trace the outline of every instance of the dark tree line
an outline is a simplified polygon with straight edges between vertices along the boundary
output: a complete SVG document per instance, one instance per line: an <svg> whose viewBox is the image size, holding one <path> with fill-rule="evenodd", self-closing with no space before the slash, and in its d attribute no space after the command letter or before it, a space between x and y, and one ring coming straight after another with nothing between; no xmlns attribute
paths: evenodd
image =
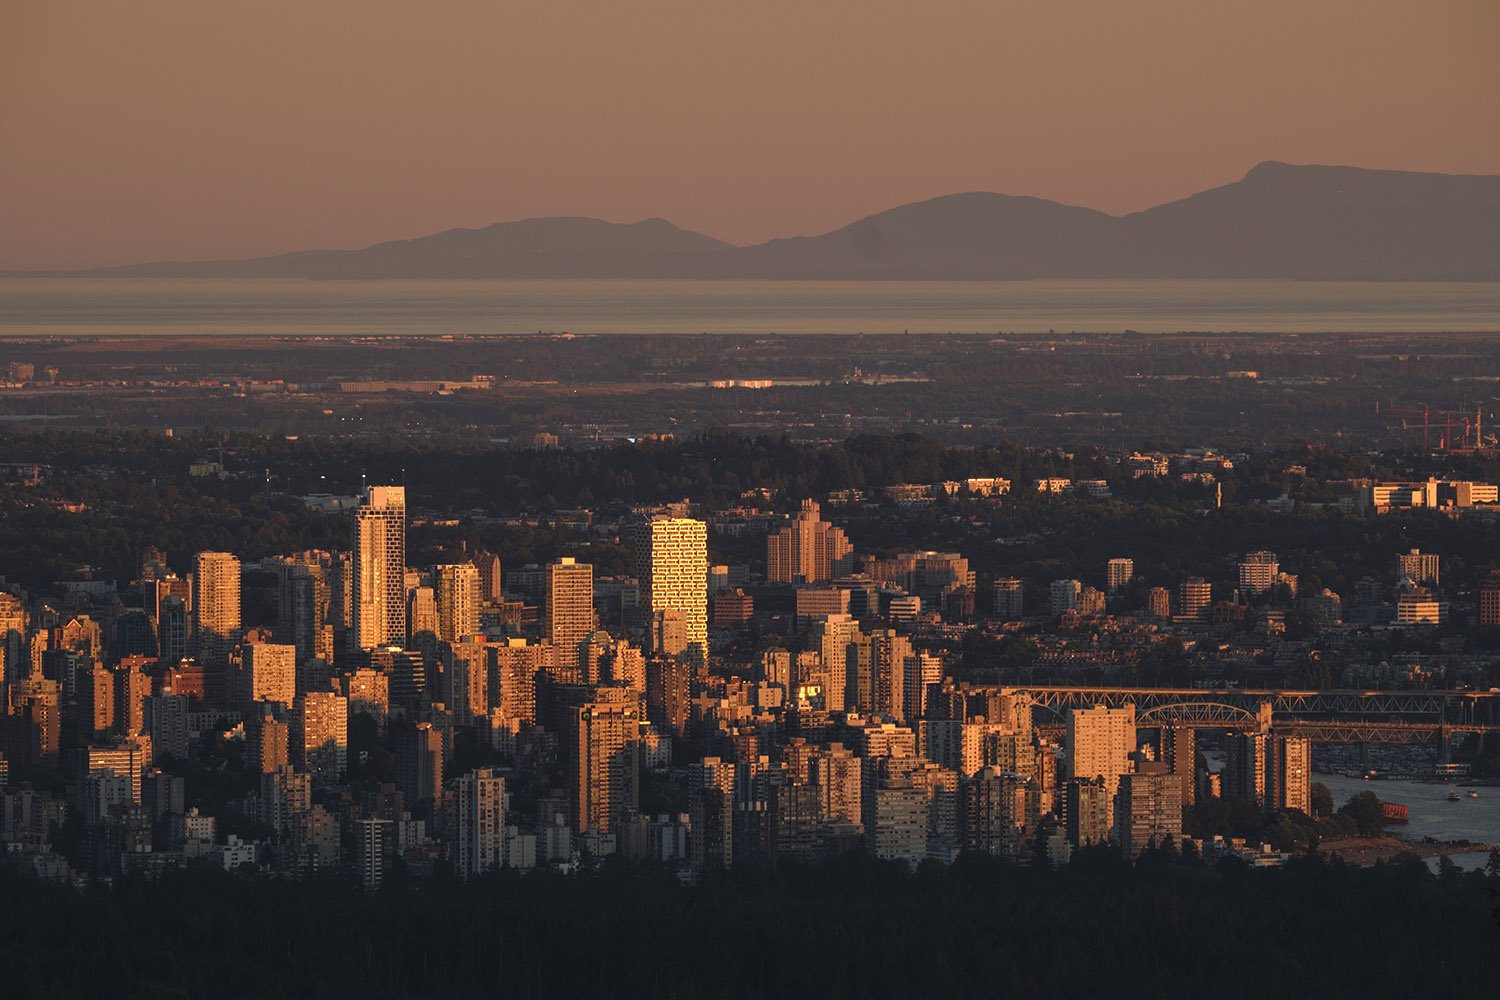
<svg viewBox="0 0 1500 1000"><path fill-rule="evenodd" d="M908 870L857 856L771 872L740 869L687 887L665 871L611 862L575 877L505 872L470 883L395 881L370 897L343 881L282 881L203 871L80 891L0 874L0 962L10 996L63 998L95 995L102 986L121 997L475 996L538 997L734 997L1091 996L1197 996L1442 997L1487 995L1500 973L1500 937L1491 910L1499 878L1448 870L1436 877L1414 858L1363 870L1313 857L1279 870L1209 869L1163 852L1130 867L1110 852L1091 851L1061 870L1016 867L982 857Z"/></svg>

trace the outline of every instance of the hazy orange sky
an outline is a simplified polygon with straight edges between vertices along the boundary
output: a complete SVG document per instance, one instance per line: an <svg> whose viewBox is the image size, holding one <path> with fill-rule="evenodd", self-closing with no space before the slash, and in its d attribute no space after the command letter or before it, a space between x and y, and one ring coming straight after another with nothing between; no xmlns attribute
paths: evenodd
<svg viewBox="0 0 1500 1000"><path fill-rule="evenodd" d="M630 221L654 215L736 242L826 230L902 202L968 189L1032 195L1122 213L1234 180L1262 159L1466 173L1500 173L1500 3L1495 0L744 0L508 0L0 0L0 267L52 267L252 255L318 247L340 247L530 216L566 214Z"/></svg>

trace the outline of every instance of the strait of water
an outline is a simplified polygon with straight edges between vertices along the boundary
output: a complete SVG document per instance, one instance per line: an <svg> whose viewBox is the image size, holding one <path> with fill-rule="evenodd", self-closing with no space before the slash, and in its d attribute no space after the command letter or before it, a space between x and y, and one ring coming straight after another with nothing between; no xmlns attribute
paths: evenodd
<svg viewBox="0 0 1500 1000"><path fill-rule="evenodd" d="M1048 280L997 282L926 282L614 280L381 280L0 278L0 335L11 337L103 335L396 335L582 333L652 333L781 334L1139 332L1387 333L1500 332L1500 283L1379 283L1242 280Z"/></svg>

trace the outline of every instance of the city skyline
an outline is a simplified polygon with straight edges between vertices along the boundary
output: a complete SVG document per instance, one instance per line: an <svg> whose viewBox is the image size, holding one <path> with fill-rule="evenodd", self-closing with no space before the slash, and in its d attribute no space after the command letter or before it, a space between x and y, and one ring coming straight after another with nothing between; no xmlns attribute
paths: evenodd
<svg viewBox="0 0 1500 1000"><path fill-rule="evenodd" d="M1497 0L1357 0L768 3L271 0L253 5L22 1L0 17L0 962L6 998L430 996L962 1000L971 997L1468 998L1500 975L1500 62Z"/></svg>

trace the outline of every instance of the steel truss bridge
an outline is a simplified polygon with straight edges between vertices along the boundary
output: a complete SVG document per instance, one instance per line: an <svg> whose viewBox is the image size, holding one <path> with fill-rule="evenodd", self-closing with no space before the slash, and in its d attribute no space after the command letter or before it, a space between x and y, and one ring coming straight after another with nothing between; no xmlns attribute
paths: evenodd
<svg viewBox="0 0 1500 1000"><path fill-rule="evenodd" d="M1032 703L1034 722L1044 729L1065 720L1067 711L1101 705L1114 708L1134 705L1138 727L1185 726L1265 732L1304 737L1319 743L1380 743L1413 745L1438 741L1446 754L1450 737L1458 733L1500 734L1500 692L1341 690L1304 691L1227 688L1195 689L1045 686L969 687L970 691L1026 696Z"/></svg>

